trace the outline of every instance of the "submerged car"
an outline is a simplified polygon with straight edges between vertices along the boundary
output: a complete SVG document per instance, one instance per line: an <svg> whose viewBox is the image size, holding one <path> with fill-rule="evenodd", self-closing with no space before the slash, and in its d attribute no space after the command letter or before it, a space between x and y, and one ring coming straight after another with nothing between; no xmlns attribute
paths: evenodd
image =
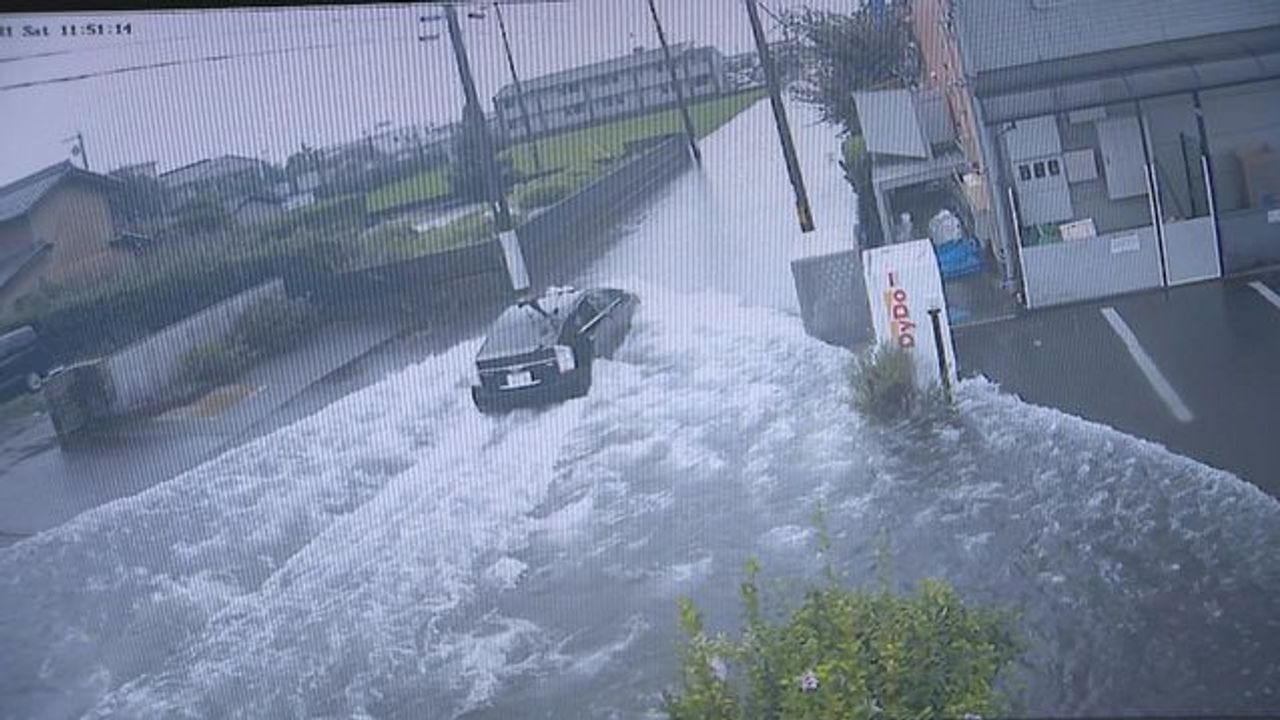
<svg viewBox="0 0 1280 720"><path fill-rule="evenodd" d="M506 310L494 323L475 360L476 382L471 389L474 402L481 412L490 413L522 406L542 404L586 395L591 386L593 361L598 357L610 358L623 342L629 330L638 299L634 294L614 288L576 289L559 287L539 297L521 301Z"/></svg>

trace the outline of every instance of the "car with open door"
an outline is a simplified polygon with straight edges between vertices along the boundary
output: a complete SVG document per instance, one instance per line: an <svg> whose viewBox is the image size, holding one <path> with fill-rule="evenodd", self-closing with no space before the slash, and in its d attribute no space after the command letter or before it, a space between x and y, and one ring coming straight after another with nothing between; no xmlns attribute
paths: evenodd
<svg viewBox="0 0 1280 720"><path fill-rule="evenodd" d="M492 326L476 357L474 383L470 391L477 408L486 414L523 406L536 405L587 395L592 383L592 369L595 359L611 357L626 339L638 301L634 294L615 288L554 288L539 297L522 300L505 310Z"/></svg>

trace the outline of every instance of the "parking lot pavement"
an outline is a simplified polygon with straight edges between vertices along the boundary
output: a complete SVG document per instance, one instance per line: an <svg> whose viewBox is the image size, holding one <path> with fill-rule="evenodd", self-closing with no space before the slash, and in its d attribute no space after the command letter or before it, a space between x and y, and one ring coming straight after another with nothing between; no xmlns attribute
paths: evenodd
<svg viewBox="0 0 1280 720"><path fill-rule="evenodd" d="M1168 446L1171 450L1234 473L1280 498L1280 272L1166 290L1028 313L1008 321L955 329L958 361L963 375L983 375L1030 402L1053 407Z"/></svg>

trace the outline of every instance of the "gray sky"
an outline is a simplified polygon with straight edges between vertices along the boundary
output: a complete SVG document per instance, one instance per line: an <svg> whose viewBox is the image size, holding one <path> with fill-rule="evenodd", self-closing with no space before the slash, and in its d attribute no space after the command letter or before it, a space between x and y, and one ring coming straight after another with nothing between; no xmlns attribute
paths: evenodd
<svg viewBox="0 0 1280 720"><path fill-rule="evenodd" d="M228 153L263 157L279 163L303 143L320 146L356 139L377 124L445 123L459 117L462 97L443 21L425 26L442 35L434 42L420 42L420 15L440 12L425 5L373 6L24 17L0 15L0 24L14 27L16 37L0 37L0 116L6 118L0 138L0 184L69 157L68 136L83 130L92 169L103 171L127 163L158 160L162 171L203 158ZM655 47L657 43L645 0L576 0L572 2L503 6L516 61L525 78L623 54L638 46ZM692 41L716 46L729 55L754 47L742 0L657 0L670 42ZM484 21L461 18L479 92L486 103L509 78L492 12ZM129 37L57 37L62 24L89 23L130 23ZM846 10L854 0L762 0L774 12L801 5ZM49 26L53 37L23 38L23 25ZM766 29L773 35L774 23L765 15Z"/></svg>

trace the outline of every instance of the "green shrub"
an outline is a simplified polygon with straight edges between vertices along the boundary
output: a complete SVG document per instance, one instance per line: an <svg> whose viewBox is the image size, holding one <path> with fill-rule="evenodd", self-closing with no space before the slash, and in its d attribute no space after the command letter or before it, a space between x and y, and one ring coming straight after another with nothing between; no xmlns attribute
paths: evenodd
<svg viewBox="0 0 1280 720"><path fill-rule="evenodd" d="M551 206L571 195L576 189L569 180L552 177L526 183L517 188L513 196L515 204L524 209L528 209Z"/></svg>
<svg viewBox="0 0 1280 720"><path fill-rule="evenodd" d="M699 611L688 598L680 601L680 625L686 637L680 647L681 674L678 692L665 694L665 708L672 720L767 720L961 717L972 714L988 717L1007 712L1006 699L996 686L998 676L1020 652L1010 616L1000 611L966 605L951 586L939 580L924 580L913 594L901 595L888 591L850 590L836 586L810 589L802 603L779 624L765 621L757 582L758 566L751 561L740 592L745 611L745 629L740 639L707 636Z"/></svg>
<svg viewBox="0 0 1280 720"><path fill-rule="evenodd" d="M295 345L318 321L318 313L305 299L286 299L260 302L239 318L234 329L234 336L242 346L247 347L254 355L270 355L279 353Z"/></svg>
<svg viewBox="0 0 1280 720"><path fill-rule="evenodd" d="M252 361L252 354L244 345L233 338L226 342L216 342L199 345L188 351L181 360L180 382L195 388L203 388L224 383L234 378L248 368Z"/></svg>
<svg viewBox="0 0 1280 720"><path fill-rule="evenodd" d="M179 383L190 389L199 389L227 382L247 370L256 359L280 353L295 345L318 321L318 313L306 300L286 299L260 302L238 318L227 340L201 344L188 351L182 359Z"/></svg>
<svg viewBox="0 0 1280 720"><path fill-rule="evenodd" d="M301 231L314 232L328 232L361 228L367 224L368 213L365 196L360 194L354 194L325 199L308 206L287 212L283 217L263 226L258 234L263 240L282 239Z"/></svg>
<svg viewBox="0 0 1280 720"><path fill-rule="evenodd" d="M230 222L230 216L225 206L214 199L202 198L191 201L177 210L175 225L177 229L183 232L194 235L211 233L224 227Z"/></svg>
<svg viewBox="0 0 1280 720"><path fill-rule="evenodd" d="M863 135L847 135L842 143L842 152L845 164L849 168L855 168L866 156L866 144Z"/></svg>
<svg viewBox="0 0 1280 720"><path fill-rule="evenodd" d="M903 418L909 415L921 404L922 395L915 386L914 365L912 358L905 350L888 344L882 344L871 348L854 360L850 373L853 406L862 414L874 420L887 422Z"/></svg>

